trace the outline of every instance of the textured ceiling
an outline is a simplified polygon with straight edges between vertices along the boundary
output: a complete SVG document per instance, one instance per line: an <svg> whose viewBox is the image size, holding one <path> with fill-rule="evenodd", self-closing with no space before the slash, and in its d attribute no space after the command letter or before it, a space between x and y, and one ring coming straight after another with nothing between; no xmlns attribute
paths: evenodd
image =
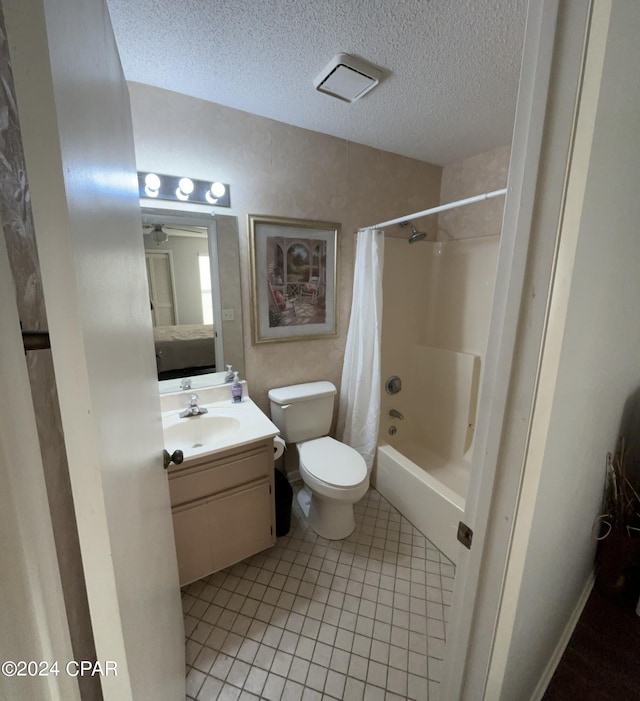
<svg viewBox="0 0 640 701"><path fill-rule="evenodd" d="M197 97L248 112L433 163L443 165L510 142L514 116L527 0L107 0L126 78ZM312 80L338 51L355 55L385 70L385 78L375 90L351 105L315 91Z"/></svg>

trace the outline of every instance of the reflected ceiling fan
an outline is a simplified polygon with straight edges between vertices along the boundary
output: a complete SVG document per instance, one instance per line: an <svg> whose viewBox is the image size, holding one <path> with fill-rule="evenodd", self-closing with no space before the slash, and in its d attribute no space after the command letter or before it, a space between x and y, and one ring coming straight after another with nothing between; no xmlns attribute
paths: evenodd
<svg viewBox="0 0 640 701"><path fill-rule="evenodd" d="M159 224L143 225L143 234L149 235L152 241L157 245L167 242L170 235L174 236L206 238L207 232L205 228L192 226L175 226Z"/></svg>

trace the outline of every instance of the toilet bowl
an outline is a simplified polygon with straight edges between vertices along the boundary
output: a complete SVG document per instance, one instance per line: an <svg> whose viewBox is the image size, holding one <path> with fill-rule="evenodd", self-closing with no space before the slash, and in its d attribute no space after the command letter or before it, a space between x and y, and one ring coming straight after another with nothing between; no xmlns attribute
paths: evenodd
<svg viewBox="0 0 640 701"><path fill-rule="evenodd" d="M352 506L365 495L369 486L369 476L365 461L357 451L327 435L331 425L336 388L332 383L325 381L314 382L272 389L268 394L270 400L272 421L279 427L283 439L289 444L294 443L298 449L300 475L305 485L298 495L298 502L312 529L323 538L337 540L348 537L356 527Z"/></svg>
<svg viewBox="0 0 640 701"><path fill-rule="evenodd" d="M348 537L355 528L355 521L353 507L367 492L369 485L369 479L364 459L352 448L329 437L323 437L298 444L300 476L306 486L298 492L298 502L312 529L321 537L331 540L339 540Z"/></svg>

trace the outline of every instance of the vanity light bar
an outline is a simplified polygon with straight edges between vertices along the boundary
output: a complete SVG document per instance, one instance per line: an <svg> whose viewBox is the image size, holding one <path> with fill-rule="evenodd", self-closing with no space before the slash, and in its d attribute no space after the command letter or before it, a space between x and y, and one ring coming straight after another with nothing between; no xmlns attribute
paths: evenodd
<svg viewBox="0 0 640 701"><path fill-rule="evenodd" d="M148 172L138 172L139 197L146 198L178 201L225 207L230 207L230 185L225 183L198 180L180 176L173 176Z"/></svg>

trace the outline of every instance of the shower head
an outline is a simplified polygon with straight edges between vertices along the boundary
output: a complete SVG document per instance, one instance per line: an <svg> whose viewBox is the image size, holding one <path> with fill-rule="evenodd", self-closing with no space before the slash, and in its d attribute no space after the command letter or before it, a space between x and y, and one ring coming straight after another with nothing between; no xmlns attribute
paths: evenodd
<svg viewBox="0 0 640 701"><path fill-rule="evenodd" d="M400 226L405 227L410 226L412 233L408 240L409 244L426 239L427 237L427 233L417 231L413 223L409 221L400 222Z"/></svg>

